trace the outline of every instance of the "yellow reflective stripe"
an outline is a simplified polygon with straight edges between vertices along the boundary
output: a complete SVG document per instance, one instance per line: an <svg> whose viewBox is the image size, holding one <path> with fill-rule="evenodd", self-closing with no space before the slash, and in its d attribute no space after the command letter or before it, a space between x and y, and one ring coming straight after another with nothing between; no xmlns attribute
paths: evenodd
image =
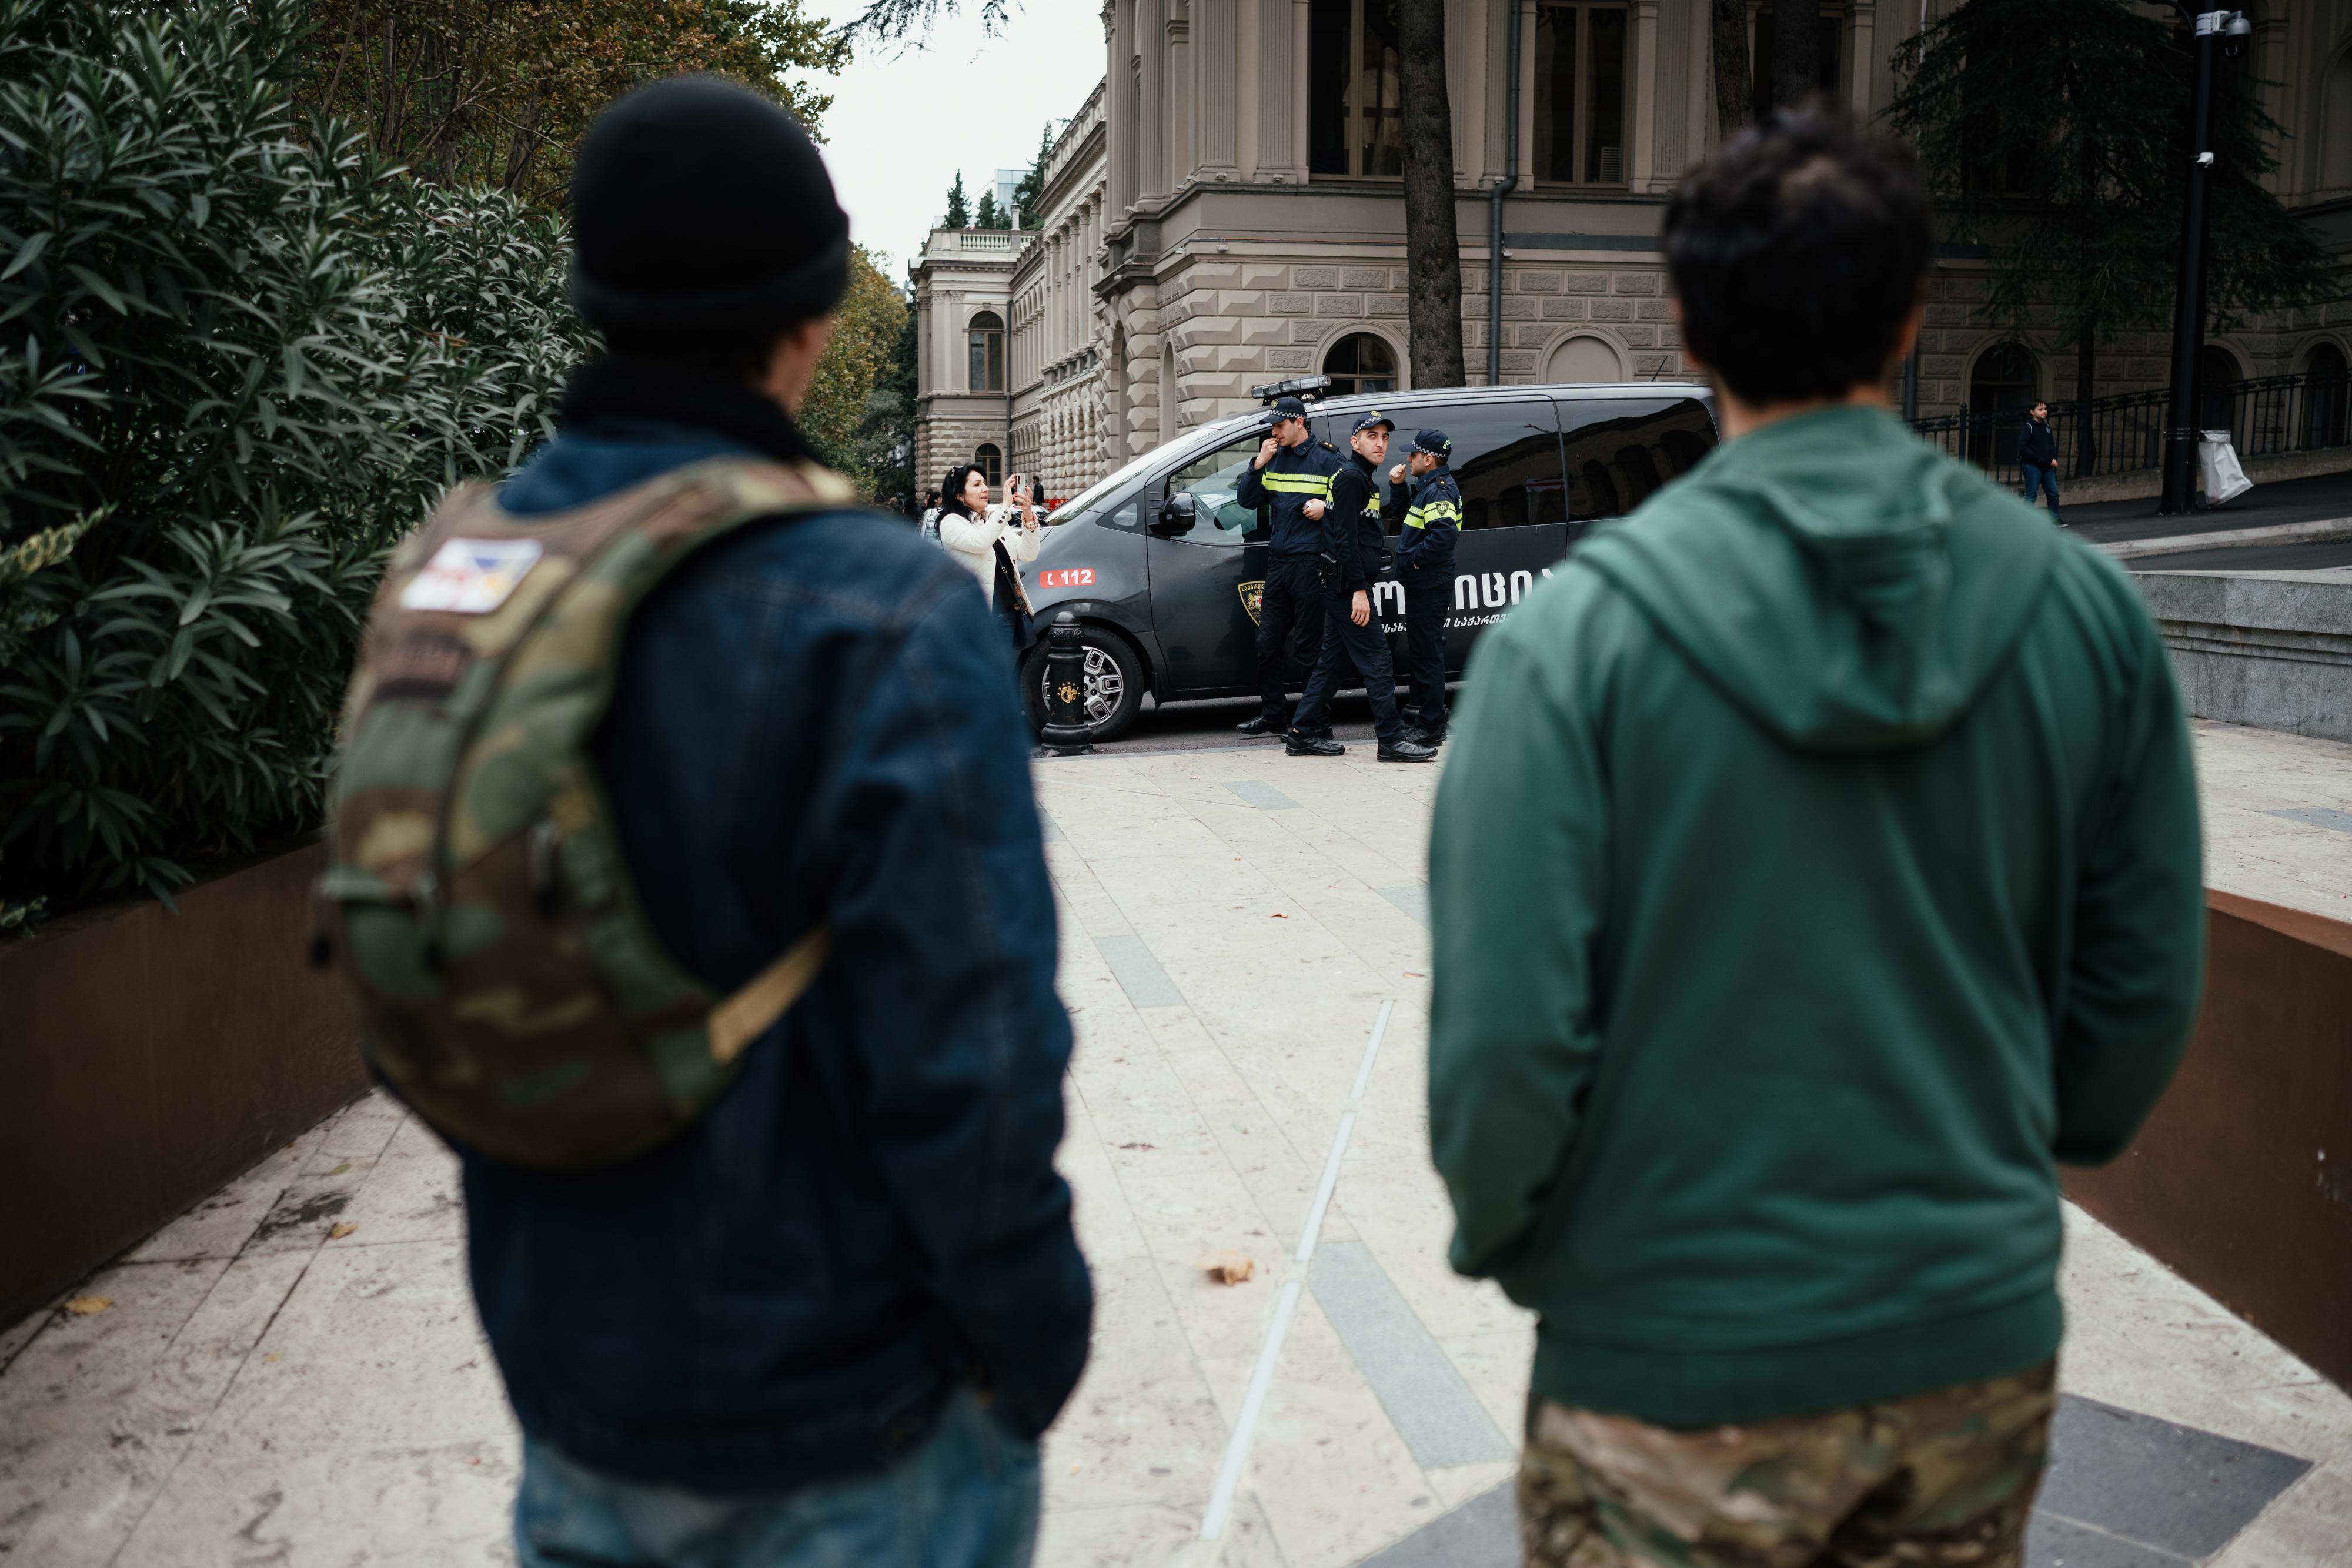
<svg viewBox="0 0 2352 1568"><path fill-rule="evenodd" d="M1260 476L1262 484L1268 489L1286 492L1328 495L1330 486L1330 476L1285 475L1265 473Z"/></svg>
<svg viewBox="0 0 2352 1568"><path fill-rule="evenodd" d="M1419 529L1424 528L1427 525L1422 520L1418 512L1408 513L1403 522L1403 527L1407 528Z"/></svg>

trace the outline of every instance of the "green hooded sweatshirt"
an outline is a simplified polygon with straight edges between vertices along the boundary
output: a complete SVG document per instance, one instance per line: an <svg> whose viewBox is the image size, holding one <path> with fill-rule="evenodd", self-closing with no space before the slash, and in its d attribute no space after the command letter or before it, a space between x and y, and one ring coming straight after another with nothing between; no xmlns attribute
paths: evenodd
<svg viewBox="0 0 2352 1568"><path fill-rule="evenodd" d="M1433 1155L1457 1211L1451 1262L1540 1314L1533 1389L1555 1401L1679 1427L1756 1421L1890 1399L2018 1371L2053 1356L2061 1336L2058 1161L2101 1163L2124 1150L2179 1062L2201 988L2203 903L2192 752L2158 633L2122 570L1875 410L1839 408L1783 420L1724 446L1626 519L1602 528L1478 646L1435 810L1429 863L1435 955L1429 1080Z"/></svg>

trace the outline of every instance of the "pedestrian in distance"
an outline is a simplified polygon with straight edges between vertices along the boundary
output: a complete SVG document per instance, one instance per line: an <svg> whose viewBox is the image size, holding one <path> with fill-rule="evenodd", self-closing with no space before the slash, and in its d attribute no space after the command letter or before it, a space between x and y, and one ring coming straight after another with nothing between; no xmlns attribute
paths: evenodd
<svg viewBox="0 0 2352 1568"><path fill-rule="evenodd" d="M950 469L941 486L945 499L938 518L939 540L950 554L973 573L1016 654L1026 650L1036 637L1034 616L1019 570L1020 564L1036 559L1040 544L1040 523L1020 474L1007 476L1004 504L991 506L986 471L971 464Z"/></svg>
<svg viewBox="0 0 2352 1568"><path fill-rule="evenodd" d="M853 1563L900 1568L1017 1568L1031 1559L1039 1506L1038 1444L1086 1363L1093 1298L1055 1157L1072 1032L1055 989L1056 925L1006 638L965 570L856 506L795 423L848 279L848 224L810 137L775 103L713 78L674 78L611 105L580 145L571 190L576 304L607 346L566 387L558 434L500 490L460 490L392 569L354 695L360 716L339 767L327 892L359 887L338 918L372 1065L459 1149L474 1299L524 1437L513 1539L521 1568L597 1563L680 1568ZM413 803L443 759L400 738L497 683L451 681L469 655L551 621L559 634L523 643L480 768L467 771L446 836Z"/></svg>
<svg viewBox="0 0 2352 1568"><path fill-rule="evenodd" d="M1390 648L1373 609L1372 591L1386 558L1378 475L1393 427L1393 423L1375 411L1357 419L1350 437L1350 457L1331 478L1328 501L1308 500L1305 511L1322 529L1318 561L1324 639L1284 741L1287 756L1339 757L1346 747L1329 737L1329 707L1344 665L1353 667L1371 704L1381 761L1425 762L1435 758L1435 749L1409 740L1397 708Z"/></svg>
<svg viewBox="0 0 2352 1568"><path fill-rule="evenodd" d="M1443 630L1454 583L1454 549L1462 517L1460 490L1448 466L1452 443L1441 429L1418 431L1407 461L1391 470L1392 494L1383 519L1397 526L1396 570L1404 595L1404 625L1415 718L1406 738L1433 747L1443 743L1449 725Z"/></svg>
<svg viewBox="0 0 2352 1568"><path fill-rule="evenodd" d="M939 543L938 520L940 510L940 496L939 491L933 490L925 493L919 522L921 535L927 540L935 544Z"/></svg>
<svg viewBox="0 0 2352 1568"><path fill-rule="evenodd" d="M1743 132L1684 177L1661 234L1685 350L1714 382L1724 444L1623 520L1603 523L1476 648L1434 810L1429 868L1434 955L1429 1077L1432 1150L1456 1211L1450 1260L1538 1314L1518 1497L1528 1563L1542 1566L1918 1563L2014 1568L2043 1463L2061 1326L2059 1163L2100 1164L2124 1151L2178 1064L2198 1008L2203 946L2199 820L2189 735L2163 642L2126 573L1900 423L1885 390L1918 336L1930 240L1929 201L1908 153L1819 110Z"/></svg>
<svg viewBox="0 0 2352 1568"><path fill-rule="evenodd" d="M2030 507L2035 503L2037 489L2046 494L2051 523L2064 528L2055 471L2057 461L2056 440L2048 422L2048 403L2038 401L2032 405L2020 433L2019 456L2022 483L2022 497Z"/></svg>
<svg viewBox="0 0 2352 1568"><path fill-rule="evenodd" d="M1324 641L1323 596L1318 564L1323 544L1320 519L1341 461L1335 448L1311 438L1302 401L1283 396L1261 417L1268 432L1252 465L1236 487L1235 499L1244 507L1265 508L1272 514L1265 576L1260 591L1256 653L1262 700L1260 713L1236 727L1244 735L1282 735L1294 727L1288 714L1287 659L1295 650L1298 663L1312 672ZM1328 724L1319 730L1328 738Z"/></svg>

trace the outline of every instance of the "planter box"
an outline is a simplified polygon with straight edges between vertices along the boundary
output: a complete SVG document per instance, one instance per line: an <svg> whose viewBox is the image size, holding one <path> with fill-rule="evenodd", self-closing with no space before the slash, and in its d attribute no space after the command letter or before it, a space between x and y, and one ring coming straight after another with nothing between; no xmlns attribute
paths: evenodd
<svg viewBox="0 0 2352 1568"><path fill-rule="evenodd" d="M307 967L310 885L322 854L315 842L195 886L179 896L180 915L148 902L73 917L31 940L0 945L0 1325L36 1307L367 1088L350 1008L337 976Z"/></svg>
<svg viewBox="0 0 2352 1568"><path fill-rule="evenodd" d="M2209 977L2204 1008L2182 1069L2130 1151L2104 1170L2069 1173L2066 1186L2075 1201L2341 1385L2352 1388L2352 925L2227 894L2209 891Z"/></svg>

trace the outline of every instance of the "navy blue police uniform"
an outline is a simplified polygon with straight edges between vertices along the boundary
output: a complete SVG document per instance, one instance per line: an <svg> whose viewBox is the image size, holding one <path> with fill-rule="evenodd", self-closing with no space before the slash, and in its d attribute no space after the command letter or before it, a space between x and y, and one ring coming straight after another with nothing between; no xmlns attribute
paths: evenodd
<svg viewBox="0 0 2352 1568"><path fill-rule="evenodd" d="M1455 546L1462 517L1460 489L1447 465L1452 444L1441 430L1419 431L1412 449L1436 457L1439 465L1415 482L1408 503L1402 485L1387 511L1388 519L1401 525L1396 556L1397 574L1404 592L1406 649L1416 734L1432 742L1444 737L1448 722L1443 627L1454 591Z"/></svg>
<svg viewBox="0 0 2352 1568"><path fill-rule="evenodd" d="M1334 448L1311 439L1280 449L1263 465L1244 474L1234 496L1240 506L1270 509L1271 528L1265 578L1261 591L1256 652L1262 695L1261 714L1244 728L1256 733L1279 733L1284 727L1288 685L1285 645L1294 642L1300 664L1312 670L1324 637L1323 596L1317 573L1322 545L1322 525L1305 514L1309 500L1329 502L1332 481L1343 463ZM1286 419L1305 418L1305 406L1296 398L1282 398L1264 416L1268 429Z"/></svg>
<svg viewBox="0 0 2352 1568"><path fill-rule="evenodd" d="M1324 632L1321 648L1293 720L1294 731L1305 736L1328 724L1328 709L1345 663L1360 675L1372 706L1376 737L1390 749L1404 737L1404 726L1396 707L1391 651L1376 613L1369 624L1356 626L1350 613L1355 592L1370 592L1381 571L1385 549L1381 493L1375 465L1360 453L1351 452L1332 482L1332 497L1322 520L1321 560L1324 590ZM1391 423L1375 411L1356 422L1356 433Z"/></svg>

